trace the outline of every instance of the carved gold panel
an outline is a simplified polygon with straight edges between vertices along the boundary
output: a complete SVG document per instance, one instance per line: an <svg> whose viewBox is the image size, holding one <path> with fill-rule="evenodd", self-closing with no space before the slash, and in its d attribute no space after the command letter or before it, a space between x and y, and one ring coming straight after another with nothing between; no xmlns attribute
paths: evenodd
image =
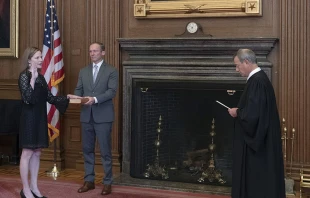
<svg viewBox="0 0 310 198"><path fill-rule="evenodd" d="M262 0L135 0L134 5L134 16L137 18L177 18L184 17L182 18L203 17L233 17L240 16L244 17L251 16L262 16Z"/></svg>

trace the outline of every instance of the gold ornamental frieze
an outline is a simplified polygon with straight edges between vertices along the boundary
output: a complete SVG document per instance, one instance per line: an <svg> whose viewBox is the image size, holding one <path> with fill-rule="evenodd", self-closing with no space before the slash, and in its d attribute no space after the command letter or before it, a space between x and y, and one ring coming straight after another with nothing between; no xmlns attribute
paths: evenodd
<svg viewBox="0 0 310 198"><path fill-rule="evenodd" d="M204 17L234 17L239 16L243 17L252 16L262 16L262 0L135 0L134 7L134 16L137 18L181 18Z"/></svg>

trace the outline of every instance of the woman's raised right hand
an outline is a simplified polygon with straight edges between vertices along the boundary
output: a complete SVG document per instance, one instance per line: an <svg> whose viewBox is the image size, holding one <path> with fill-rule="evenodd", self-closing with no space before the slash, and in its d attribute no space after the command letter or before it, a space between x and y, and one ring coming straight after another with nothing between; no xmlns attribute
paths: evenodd
<svg viewBox="0 0 310 198"><path fill-rule="evenodd" d="M32 67L31 67L30 71L32 75L33 76L31 76L33 80L37 80L36 79L38 76L38 72L36 68Z"/></svg>

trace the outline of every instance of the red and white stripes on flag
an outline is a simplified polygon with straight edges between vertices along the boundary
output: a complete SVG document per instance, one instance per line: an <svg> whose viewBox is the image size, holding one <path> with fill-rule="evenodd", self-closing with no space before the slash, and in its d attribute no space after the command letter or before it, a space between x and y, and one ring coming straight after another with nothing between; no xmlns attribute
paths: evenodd
<svg viewBox="0 0 310 198"><path fill-rule="evenodd" d="M44 76L47 83L53 95L58 95L58 85L64 78L64 69L63 56L59 29L58 22L54 0L47 0L47 5L45 19L44 35L42 55L43 61L41 72ZM48 134L51 142L59 136L60 123L59 116L59 112L54 105L47 104L48 130Z"/></svg>

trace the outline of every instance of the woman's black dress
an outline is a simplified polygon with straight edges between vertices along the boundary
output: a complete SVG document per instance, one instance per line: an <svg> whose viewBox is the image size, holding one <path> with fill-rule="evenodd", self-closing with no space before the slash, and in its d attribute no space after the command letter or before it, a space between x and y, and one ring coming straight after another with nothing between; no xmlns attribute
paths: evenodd
<svg viewBox="0 0 310 198"><path fill-rule="evenodd" d="M46 102L54 105L58 109L60 113L64 113L68 107L69 101L65 96L53 96L49 89L47 84L43 75L39 74L35 82L34 89L30 85L31 74L28 70L22 72L19 77L19 87L21 94L22 104L22 108L20 122L20 129L19 133L20 137L20 147L30 149L45 148L49 147L48 138L47 107Z"/></svg>

